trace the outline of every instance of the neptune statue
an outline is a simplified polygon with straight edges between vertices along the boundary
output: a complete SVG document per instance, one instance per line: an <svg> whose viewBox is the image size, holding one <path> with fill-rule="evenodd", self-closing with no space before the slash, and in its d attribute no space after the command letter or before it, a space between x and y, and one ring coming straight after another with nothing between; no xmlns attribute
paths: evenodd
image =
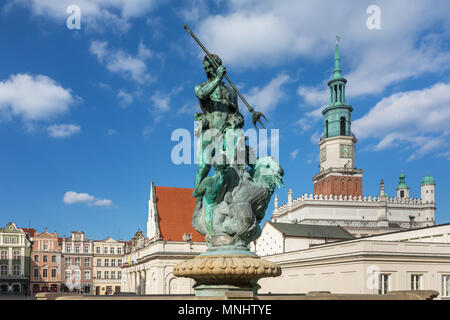
<svg viewBox="0 0 450 320"><path fill-rule="evenodd" d="M228 77L226 71L219 56L209 53L185 24L186 29L206 53L202 63L206 74L206 81L196 86L194 92L199 101L202 112L194 115L197 124L196 131L199 137L197 158L199 162L195 178L193 195L197 200L192 221L194 228L206 237L207 251L193 258L174 265L173 274L177 277L187 277L195 280L194 288L196 296L254 297L259 287L257 280L266 277L275 277L281 275L281 268L273 262L262 259L250 251L249 244L260 236L261 232L260 224L265 215L266 210L275 189L282 186L283 170L275 158L267 156L257 159L254 150L247 145L247 139L243 131L244 119L238 108L238 97L242 100L252 114L252 120L254 127L259 122L264 129L261 117L267 120L261 112L257 112L248 104ZM224 77L230 85L223 82Z"/></svg>
<svg viewBox="0 0 450 320"><path fill-rule="evenodd" d="M203 66L207 77L207 81L196 86L194 90L199 101L202 112L193 116L199 123L200 133L198 153L199 163L195 180L193 196L197 198L197 203L193 216L193 225L196 230L205 235L209 251L247 251L249 243L258 238L261 232L259 225L262 220L275 188L282 186L283 170L274 157L263 157L256 160L252 149L246 145L246 140L242 130L244 123L244 119L238 108L237 96L233 89L221 80L226 72L218 55L211 55L215 63L207 55L203 60ZM207 176L213 166L214 174Z"/></svg>

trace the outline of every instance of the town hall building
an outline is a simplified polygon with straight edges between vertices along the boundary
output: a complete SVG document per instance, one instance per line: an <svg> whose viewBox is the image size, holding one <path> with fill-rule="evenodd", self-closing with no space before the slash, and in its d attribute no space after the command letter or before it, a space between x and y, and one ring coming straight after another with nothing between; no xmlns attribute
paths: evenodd
<svg viewBox="0 0 450 320"><path fill-rule="evenodd" d="M293 191L289 189L287 203L280 205L277 195L274 201L275 206L272 216L272 222L279 223L292 223L327 226L341 226L357 237L365 236L414 228L433 226L435 222L435 181L432 176L427 176L422 179L420 188L421 192L421 198L411 198L409 194L410 188L406 183L406 178L403 172L399 175L399 181L396 197L390 197L385 194L383 180L381 180L379 195L363 196L363 170L356 167L355 147L357 139L351 130L351 114L354 108L346 103L345 88L347 81L341 74L339 47L337 42L334 57L335 63L332 77L328 84L330 91L330 103L322 112L324 118L323 133L318 144L320 148L320 170L313 178L313 194L305 194L293 199Z"/></svg>

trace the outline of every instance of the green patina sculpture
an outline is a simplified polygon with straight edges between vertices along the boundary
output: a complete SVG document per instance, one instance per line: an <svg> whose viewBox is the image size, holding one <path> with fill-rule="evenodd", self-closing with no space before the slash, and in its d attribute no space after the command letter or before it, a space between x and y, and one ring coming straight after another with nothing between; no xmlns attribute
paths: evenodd
<svg viewBox="0 0 450 320"><path fill-rule="evenodd" d="M264 217L268 205L275 188L282 186L283 170L274 157L262 157L256 160L253 151L246 144L246 138L243 133L244 119L238 108L237 95L233 88L222 81L226 71L217 55L206 55L203 61L203 66L207 77L207 81L196 86L194 90L199 101L202 113L197 113L194 117L198 122L200 131L198 160L200 160L197 171L193 196L197 198L197 203L193 217L193 225L196 230L205 235L209 252L236 253L248 252L249 243L259 237L261 230L259 224ZM208 175L211 170L211 165L214 170L214 175Z"/></svg>

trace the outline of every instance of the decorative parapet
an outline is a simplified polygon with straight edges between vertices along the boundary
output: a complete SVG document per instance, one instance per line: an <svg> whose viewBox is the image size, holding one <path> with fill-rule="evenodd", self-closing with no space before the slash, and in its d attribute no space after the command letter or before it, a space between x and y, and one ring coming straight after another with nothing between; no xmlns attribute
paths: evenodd
<svg viewBox="0 0 450 320"><path fill-rule="evenodd" d="M379 221L375 221L353 220L311 220L307 219L300 222L302 223L315 225L332 226L339 226L349 228L374 228L379 227ZM398 222L392 221L393 224L398 224L400 229L411 229L411 223ZM415 222L412 226L414 228L425 227L431 222L426 221L424 222Z"/></svg>
<svg viewBox="0 0 450 320"><path fill-rule="evenodd" d="M434 204L434 202L425 201L420 198L403 198L379 196L361 196L343 195L321 195L305 194L297 198L293 199L290 206L288 202L284 204L274 210L274 213L280 213L301 204L306 201L310 202L313 201L326 201L351 202L369 203L382 202L397 204L421 205L423 204Z"/></svg>
<svg viewBox="0 0 450 320"><path fill-rule="evenodd" d="M338 220L302 220L302 223L312 224L313 225L334 226L348 227L363 228L374 228L378 226L378 222L376 221L358 221Z"/></svg>

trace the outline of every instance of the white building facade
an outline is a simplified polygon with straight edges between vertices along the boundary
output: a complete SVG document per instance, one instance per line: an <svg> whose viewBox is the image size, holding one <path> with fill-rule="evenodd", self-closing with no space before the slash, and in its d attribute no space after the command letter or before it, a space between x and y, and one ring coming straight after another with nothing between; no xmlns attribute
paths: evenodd
<svg viewBox="0 0 450 320"><path fill-rule="evenodd" d="M402 197L389 197L384 194L384 184L380 188L380 194L376 196L316 195L306 194L294 199L289 198L287 203L275 208L272 214L272 221L276 222L342 226L357 237L408 229L435 225L435 213L436 209L435 198L435 180L428 176L422 179L421 190L421 198L410 198L406 196Z"/></svg>
<svg viewBox="0 0 450 320"><path fill-rule="evenodd" d="M206 245L204 241L204 237L195 230L192 225L192 215L197 201L192 196L193 189L164 187L155 186L152 182L150 191L146 238L142 231L138 231L130 243L124 257L124 265L122 269L122 275L121 286L123 291L142 295L147 294L159 295L174 294L193 294L194 280L185 278L178 278L173 275L173 267L178 263L193 258L206 250Z"/></svg>
<svg viewBox="0 0 450 320"><path fill-rule="evenodd" d="M173 267L178 263L194 257L206 250L206 245L202 242L179 241L179 242L172 241L168 242L161 240L150 243L143 248L126 255L126 267L123 269L121 285L124 292L130 292L142 295L147 294L161 295L168 294L194 294L193 288L194 280L185 278L178 278L173 275Z"/></svg>
<svg viewBox="0 0 450 320"><path fill-rule="evenodd" d="M282 267L282 275L276 278L263 279L258 282L261 286L260 293L306 293L310 291L328 291L332 293L371 294L384 294L390 291L405 290L434 290L440 293L437 299L450 299L450 224L442 225L412 230L391 233L352 240L314 246L307 249L263 257L278 264Z"/></svg>

